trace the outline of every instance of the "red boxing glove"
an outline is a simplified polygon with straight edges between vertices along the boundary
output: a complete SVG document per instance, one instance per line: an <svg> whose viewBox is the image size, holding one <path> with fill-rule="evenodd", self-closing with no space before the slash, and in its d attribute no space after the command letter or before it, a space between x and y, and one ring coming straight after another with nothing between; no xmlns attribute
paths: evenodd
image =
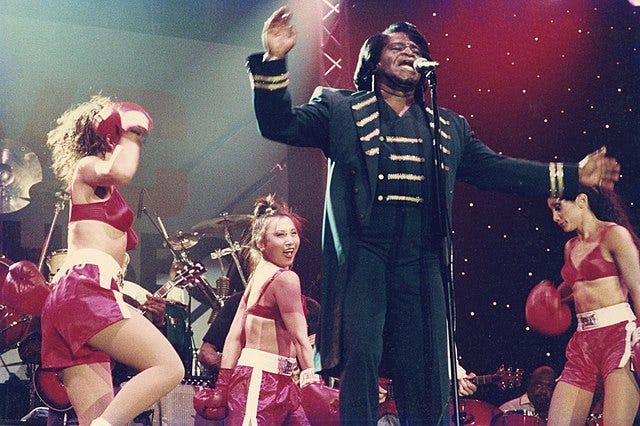
<svg viewBox="0 0 640 426"><path fill-rule="evenodd" d="M4 282L10 266L13 262L9 259L3 256L0 256L0 284Z"/></svg>
<svg viewBox="0 0 640 426"><path fill-rule="evenodd" d="M535 330L543 334L553 336L559 335L567 331L571 323L571 311L567 304L562 303L560 293L553 283L547 280L543 280L532 289L529 294L526 301L525 314L527 323Z"/></svg>
<svg viewBox="0 0 640 426"><path fill-rule="evenodd" d="M227 417L228 413L227 406L228 392L228 388L234 369L229 369L221 368L218 373L218 377L216 383L215 388L200 388L195 394L193 398L193 406L196 412L205 419L212 420L222 420Z"/></svg>
<svg viewBox="0 0 640 426"><path fill-rule="evenodd" d="M632 370L634 371L636 379L640 382L640 327L638 327L638 321L640 320L636 319L636 329L632 332L631 347L631 354Z"/></svg>
<svg viewBox="0 0 640 426"><path fill-rule="evenodd" d="M129 102L117 102L103 108L93 119L93 124L96 134L103 138L112 149L118 142L121 136L128 131L132 131L139 134L144 134L151 131L153 123L151 118L147 112L139 105Z"/></svg>
<svg viewBox="0 0 640 426"><path fill-rule="evenodd" d="M309 368L302 371L300 375L301 397L301 402L307 418L312 426L329 426L340 425L339 414L339 390L326 386L320 376L314 373L313 369Z"/></svg>
<svg viewBox="0 0 640 426"><path fill-rule="evenodd" d="M49 285L35 264L27 260L23 260L15 263L10 266L6 276L5 280L0 289L0 298L4 304L21 313L40 316L44 302L51 290Z"/></svg>

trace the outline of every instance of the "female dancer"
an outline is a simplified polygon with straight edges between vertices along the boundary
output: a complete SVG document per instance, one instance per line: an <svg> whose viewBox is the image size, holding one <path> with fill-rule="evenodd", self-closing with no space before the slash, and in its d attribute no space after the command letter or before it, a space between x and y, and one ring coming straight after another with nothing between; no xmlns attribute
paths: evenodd
<svg viewBox="0 0 640 426"><path fill-rule="evenodd" d="M112 102L108 97L94 96L89 101L67 111L57 121L57 127L49 132L47 143L52 153L52 168L57 177L66 183L70 198L70 215L68 229L68 256L53 280L55 284L43 307L42 318L42 363L44 368L58 369L81 425L118 425L125 424L179 384L184 375L184 367L175 350L158 329L138 311L124 303L121 291L126 251L135 247L138 238L131 227L134 220L133 213L119 193L117 187L129 183L138 169L142 141L152 126L151 118L140 105L124 102ZM112 359L140 371L114 396L110 364Z"/></svg>
<svg viewBox="0 0 640 426"><path fill-rule="evenodd" d="M576 236L566 243L564 252L565 262L561 272L564 281L560 290L562 294L572 291L578 323L577 330L570 340L566 350L567 361L553 394L548 419L549 424L556 425L585 424L597 385L600 380L604 386L604 398L603 415L606 424L632 425L640 400L640 391L630 366L630 335L636 327L635 319L640 299L640 265L638 249L640 244L615 193L605 188L582 188L575 199L549 199L548 204L553 213L553 220L566 232L577 232ZM627 302L630 295L635 309Z"/></svg>
<svg viewBox="0 0 640 426"><path fill-rule="evenodd" d="M299 231L301 219L285 206L278 203L270 196L258 200L255 207L250 245L251 253L252 274L225 342L217 388L228 384L228 425L249 424L309 424L300 402L300 391L291 376L297 356L302 371L300 379L301 386L314 379L312 347L307 336L307 326L298 275L291 270L300 242Z"/></svg>

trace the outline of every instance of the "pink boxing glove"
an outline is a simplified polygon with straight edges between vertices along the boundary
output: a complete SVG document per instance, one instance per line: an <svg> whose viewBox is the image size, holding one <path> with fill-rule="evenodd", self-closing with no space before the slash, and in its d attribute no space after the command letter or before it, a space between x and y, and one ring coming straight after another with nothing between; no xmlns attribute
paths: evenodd
<svg viewBox="0 0 640 426"><path fill-rule="evenodd" d="M21 313L40 316L44 302L52 289L34 263L24 260L15 263L10 266L3 284L0 289L0 300L9 307Z"/></svg>
<svg viewBox="0 0 640 426"><path fill-rule="evenodd" d="M103 108L93 119L93 126L97 135L103 138L108 146L112 149L118 142L121 136L128 131L132 131L138 134L145 134L151 131L153 124L152 120L148 113L140 105L130 102L117 102Z"/></svg>
<svg viewBox="0 0 640 426"><path fill-rule="evenodd" d="M210 388L204 387L199 389L195 394L193 398L193 406L196 412L205 419L212 420L222 420L227 417L228 413L227 407L228 393L228 388L234 369L221 368L218 373L218 377L216 383L215 388Z"/></svg>
<svg viewBox="0 0 640 426"><path fill-rule="evenodd" d="M302 371L300 375L301 399L302 406L309 421L312 426L336 426L340 425L339 414L339 390L326 386L320 376L314 373L313 368L309 368Z"/></svg>
<svg viewBox="0 0 640 426"><path fill-rule="evenodd" d="M560 293L553 283L547 280L543 280L533 288L526 299L525 313L526 321L533 329L543 334L553 336L559 335L567 331L571 323L571 311L568 305L562 302Z"/></svg>

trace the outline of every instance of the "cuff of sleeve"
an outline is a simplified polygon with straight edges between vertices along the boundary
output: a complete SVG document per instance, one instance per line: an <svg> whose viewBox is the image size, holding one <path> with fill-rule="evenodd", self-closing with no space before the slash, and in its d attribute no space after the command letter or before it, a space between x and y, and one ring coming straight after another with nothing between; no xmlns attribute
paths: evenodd
<svg viewBox="0 0 640 426"><path fill-rule="evenodd" d="M313 368L308 368L306 369L301 371L300 376L300 387L302 388L312 383L317 383L321 380L319 375L315 373Z"/></svg>
<svg viewBox="0 0 640 426"><path fill-rule="evenodd" d="M563 198L568 199L575 199L579 192L580 184L579 185L578 164L564 163L564 191Z"/></svg>
<svg viewBox="0 0 640 426"><path fill-rule="evenodd" d="M286 63L286 59L278 59L266 61L263 60L265 52L251 54L247 59L246 66L251 74L259 74L271 76L278 76L287 73Z"/></svg>

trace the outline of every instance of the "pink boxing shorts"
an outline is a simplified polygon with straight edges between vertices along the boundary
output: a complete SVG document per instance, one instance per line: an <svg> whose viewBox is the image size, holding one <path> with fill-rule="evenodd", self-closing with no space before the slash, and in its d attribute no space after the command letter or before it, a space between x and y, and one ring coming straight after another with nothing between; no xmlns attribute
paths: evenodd
<svg viewBox="0 0 640 426"><path fill-rule="evenodd" d="M635 322L635 316L628 303L622 303L616 305L577 315L578 323L578 328L568 343L566 350L567 361L561 375L558 380L568 383L590 392L595 392L597 382L605 380L613 370L623 367L629 362L631 353L631 334L636 327Z"/></svg>
<svg viewBox="0 0 640 426"><path fill-rule="evenodd" d="M229 415L226 420L227 426L252 425L310 425L300 401L300 390L291 377L295 360L255 349L244 348L239 359L229 386L229 393L227 406L229 410Z"/></svg>
<svg viewBox="0 0 640 426"><path fill-rule="evenodd" d="M42 335L42 367L60 369L76 365L105 362L110 362L109 355L90 346L88 342L97 333L112 324L131 316L130 310L119 291L119 286L122 282L122 271L116 261L109 255L98 250L82 249L70 254L61 268L54 278L54 286L44 305L41 319Z"/></svg>

